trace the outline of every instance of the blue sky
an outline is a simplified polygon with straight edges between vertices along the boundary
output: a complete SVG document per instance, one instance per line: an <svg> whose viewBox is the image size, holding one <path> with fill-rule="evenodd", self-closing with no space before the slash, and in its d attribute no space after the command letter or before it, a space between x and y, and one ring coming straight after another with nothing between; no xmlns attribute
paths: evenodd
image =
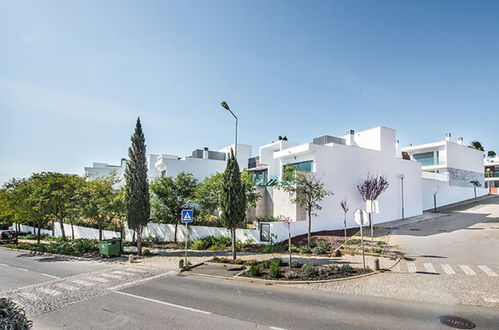
<svg viewBox="0 0 499 330"><path fill-rule="evenodd" d="M51 170L80 173L94 161L117 164L126 154L137 115L142 119L149 152L186 155L198 147L220 148L233 142L233 119L219 107L219 101L226 100L240 118L240 142L257 146L271 142L279 135L287 135L291 141L306 142L322 134L341 135L348 129L359 130L380 125L395 128L402 145L441 140L447 131L468 141L478 139L489 149L499 151L497 118L499 114L499 1L142 1L0 1L0 183L12 177L28 176L34 171Z"/></svg>

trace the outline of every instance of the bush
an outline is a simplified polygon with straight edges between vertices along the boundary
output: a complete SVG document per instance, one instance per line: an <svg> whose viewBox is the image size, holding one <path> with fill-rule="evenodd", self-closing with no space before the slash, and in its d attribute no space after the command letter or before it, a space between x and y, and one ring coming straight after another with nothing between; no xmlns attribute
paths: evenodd
<svg viewBox="0 0 499 330"><path fill-rule="evenodd" d="M194 241L193 241L190 246L191 249L198 250L205 250L209 248L210 247L209 242L208 240L199 239Z"/></svg>
<svg viewBox="0 0 499 330"><path fill-rule="evenodd" d="M265 217L259 216L261 217L256 217L256 221L259 222L278 222L283 220L279 217L275 217L271 216L269 217Z"/></svg>
<svg viewBox="0 0 499 330"><path fill-rule="evenodd" d="M296 260L292 260L290 266L293 268L300 268L302 266L301 263Z"/></svg>
<svg viewBox="0 0 499 330"><path fill-rule="evenodd" d="M316 275L316 271L315 270L312 262L305 262L307 263L303 264L302 269L303 272L306 277L313 277Z"/></svg>
<svg viewBox="0 0 499 330"><path fill-rule="evenodd" d="M294 253L299 252L299 248L293 245L291 245L291 252ZM288 252L289 250L289 245L287 244L283 246L283 252Z"/></svg>
<svg viewBox="0 0 499 330"><path fill-rule="evenodd" d="M208 250L206 249L215 250L222 250L227 248L231 246L231 238L228 236L221 235L223 236L211 236L200 239L193 241L190 245L192 249L197 250ZM236 243L236 248L240 248L245 245L238 240Z"/></svg>
<svg viewBox="0 0 499 330"><path fill-rule="evenodd" d="M261 252L264 253L275 253L277 249L275 245L263 245L261 248Z"/></svg>
<svg viewBox="0 0 499 330"><path fill-rule="evenodd" d="M268 269L270 266L270 262L269 260L266 260L262 261L261 265L264 269Z"/></svg>
<svg viewBox="0 0 499 330"><path fill-rule="evenodd" d="M350 273L354 272L354 270L349 264L345 264L341 266L340 271L343 273Z"/></svg>
<svg viewBox="0 0 499 330"><path fill-rule="evenodd" d="M282 260L279 258L274 258L270 260L271 265L272 264L276 264L277 266L281 266L282 264Z"/></svg>
<svg viewBox="0 0 499 330"><path fill-rule="evenodd" d="M275 278L277 278L281 276L281 270L279 264L276 262L271 262L270 264L269 273L270 277ZM274 260L276 260L275 258Z"/></svg>
<svg viewBox="0 0 499 330"><path fill-rule="evenodd" d="M316 254L327 254L330 250L331 247L329 242L323 241L322 241L318 243L317 247L315 247L314 252Z"/></svg>
<svg viewBox="0 0 499 330"><path fill-rule="evenodd" d="M250 267L250 273L254 276L260 276L261 269L260 265L256 264L252 264Z"/></svg>
<svg viewBox="0 0 499 330"><path fill-rule="evenodd" d="M247 259L247 264L251 266L252 265L253 265L257 264L257 260L255 259L249 259L248 261Z"/></svg>
<svg viewBox="0 0 499 330"><path fill-rule="evenodd" d="M0 329L10 329L21 330L30 329L32 326L32 321L28 320L23 309L22 309L9 298L0 298Z"/></svg>
<svg viewBox="0 0 499 330"><path fill-rule="evenodd" d="M311 253L311 249L306 246L302 246L298 248L299 252L303 254L307 254Z"/></svg>
<svg viewBox="0 0 499 330"><path fill-rule="evenodd" d="M146 248L147 249L143 249L142 251L142 255L145 256L150 255L151 253L151 251L150 250Z"/></svg>
<svg viewBox="0 0 499 330"><path fill-rule="evenodd" d="M242 264L245 262L241 259L238 258L234 260L234 263L238 264Z"/></svg>
<svg viewBox="0 0 499 330"><path fill-rule="evenodd" d="M289 279L293 279L297 277L298 276L296 272L292 271L289 271L284 274L285 278L289 280Z"/></svg>

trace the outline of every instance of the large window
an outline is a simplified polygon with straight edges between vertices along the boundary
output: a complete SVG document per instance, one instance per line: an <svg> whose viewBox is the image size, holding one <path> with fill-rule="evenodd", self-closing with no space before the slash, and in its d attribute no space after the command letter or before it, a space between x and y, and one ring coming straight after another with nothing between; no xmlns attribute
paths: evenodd
<svg viewBox="0 0 499 330"><path fill-rule="evenodd" d="M303 161L305 162L301 162L289 164L284 165L284 171L297 171L312 172L313 161Z"/></svg>
<svg viewBox="0 0 499 330"><path fill-rule="evenodd" d="M419 162L424 166L426 166L435 165L434 152L427 152L423 153L413 154L413 158Z"/></svg>

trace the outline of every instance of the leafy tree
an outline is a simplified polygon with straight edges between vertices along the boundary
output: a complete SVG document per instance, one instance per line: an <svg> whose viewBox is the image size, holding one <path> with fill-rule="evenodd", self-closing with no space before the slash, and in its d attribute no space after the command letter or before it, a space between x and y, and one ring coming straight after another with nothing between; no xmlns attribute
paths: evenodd
<svg viewBox="0 0 499 330"><path fill-rule="evenodd" d="M246 195L244 190L244 186L241 180L241 175L237 161L234 156L232 149L223 175L222 190L220 196L221 219L225 227L230 230L231 234L232 248L232 256L235 261L236 257L236 228L240 226L245 220L245 216L247 205Z"/></svg>
<svg viewBox="0 0 499 330"><path fill-rule="evenodd" d="M142 129L140 118L137 121L135 131L131 138L132 143L128 153L130 161L126 164L125 175L126 184L125 189L125 196L126 210L128 225L136 231L137 235L137 241L138 255L142 254L142 231L149 221L150 215L150 200L147 176L147 166L145 138Z"/></svg>
<svg viewBox="0 0 499 330"><path fill-rule="evenodd" d="M222 190L224 177L222 172L218 172L210 177L205 178L203 182L198 185L195 194L195 202L204 210L213 213L220 209L220 198ZM247 208L254 207L259 199L260 196L256 188L256 182L254 181L252 173L247 169L242 169L240 176L243 188L246 198Z"/></svg>
<svg viewBox="0 0 499 330"><path fill-rule="evenodd" d="M94 220L97 224L99 232L99 240L103 239L102 231L103 229L103 224L110 222L114 219L123 219L125 206L124 203L124 191L115 187L119 180L115 172L114 172L109 175L102 177L96 177L85 182L80 192L80 197L82 201L82 210L81 215L87 218Z"/></svg>
<svg viewBox="0 0 499 330"><path fill-rule="evenodd" d="M496 152L491 150L489 152L488 150L487 157L492 158L496 157Z"/></svg>
<svg viewBox="0 0 499 330"><path fill-rule="evenodd" d="M480 142L476 140L471 142L469 147L480 151L484 152L484 148L481 143L482 142Z"/></svg>
<svg viewBox="0 0 499 330"><path fill-rule="evenodd" d="M310 248L311 238L311 227L312 217L317 215L317 211L322 209L320 203L327 195L333 195L333 193L325 189L325 186L316 175L317 174L311 172L295 171L293 180L291 182L288 177L282 185L283 190L287 192L290 196L290 201L294 204L296 204L303 208L307 213L308 217L307 247Z"/></svg>
<svg viewBox="0 0 499 330"><path fill-rule="evenodd" d="M474 199L476 203L477 201L477 199L476 188L481 186L481 183L477 180L473 180L469 182L471 183L469 184L472 184L474 191Z"/></svg>
<svg viewBox="0 0 499 330"><path fill-rule="evenodd" d="M168 177L162 177L151 182L150 188L159 203L153 203L153 207L158 207L159 214L170 219L175 219L174 243L177 244L177 240L178 225L180 221L181 213L182 209L188 207L192 206L197 185L197 180L191 173L181 172L174 178Z"/></svg>

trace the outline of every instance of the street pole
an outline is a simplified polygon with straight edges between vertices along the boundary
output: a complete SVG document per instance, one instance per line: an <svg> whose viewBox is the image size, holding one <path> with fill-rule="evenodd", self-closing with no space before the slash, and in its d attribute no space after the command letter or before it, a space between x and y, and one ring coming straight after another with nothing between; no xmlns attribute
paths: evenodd
<svg viewBox="0 0 499 330"><path fill-rule="evenodd" d="M234 152L236 160L237 160L237 144L238 126L238 118L232 111L226 102L224 101L225 102L221 102L221 106L225 109L231 113L231 114L235 119L236 120L235 125L235 143Z"/></svg>
<svg viewBox="0 0 499 330"><path fill-rule="evenodd" d="M184 267L188 268L187 252L189 236L188 228L188 224L186 221L185 226L185 250L184 263Z"/></svg>
<svg viewBox="0 0 499 330"><path fill-rule="evenodd" d="M404 177L401 177L401 194L402 202L401 200L402 206L402 219L404 219L405 218L404 213Z"/></svg>
<svg viewBox="0 0 499 330"><path fill-rule="evenodd" d="M364 247L363 230L363 225L361 224L360 226L361 240L362 253L363 263L363 268L365 271L365 256Z"/></svg>

